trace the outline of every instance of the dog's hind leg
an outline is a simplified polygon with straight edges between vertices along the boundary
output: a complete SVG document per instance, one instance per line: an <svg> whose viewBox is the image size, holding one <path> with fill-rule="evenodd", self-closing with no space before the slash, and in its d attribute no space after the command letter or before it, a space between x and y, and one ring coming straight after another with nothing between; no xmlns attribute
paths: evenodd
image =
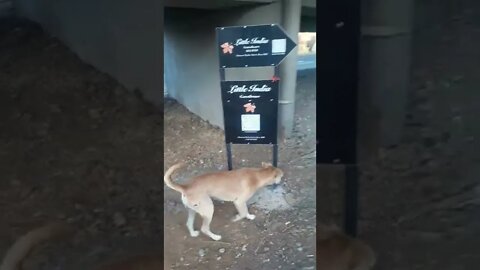
<svg viewBox="0 0 480 270"><path fill-rule="evenodd" d="M238 212L238 214L234 217L232 221L235 222L240 220L246 217L247 219L251 220L255 219L255 215L251 214L249 214L247 204L246 206L246 202L243 202L235 201L233 202Z"/></svg>
<svg viewBox="0 0 480 270"><path fill-rule="evenodd" d="M212 200L208 197L201 201L199 206L198 208L198 212L202 217L202 224L201 231L212 239L216 241L220 240L221 239L221 235L214 234L210 229L210 224L213 216L214 210L214 206Z"/></svg>
<svg viewBox="0 0 480 270"><path fill-rule="evenodd" d="M187 207L188 211L188 216L187 220L186 225L190 234L192 237L196 237L199 235L199 231L194 230L193 226L194 224L195 216L196 212L193 210Z"/></svg>

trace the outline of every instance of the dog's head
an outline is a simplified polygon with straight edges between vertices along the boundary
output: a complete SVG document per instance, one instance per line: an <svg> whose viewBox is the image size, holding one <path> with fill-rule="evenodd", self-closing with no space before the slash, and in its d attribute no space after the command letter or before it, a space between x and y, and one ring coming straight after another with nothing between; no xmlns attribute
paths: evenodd
<svg viewBox="0 0 480 270"><path fill-rule="evenodd" d="M274 176L272 177L270 182L268 183L269 185L278 184L280 183L283 176L284 176L284 172L280 169L276 167L275 167L270 163L262 162L262 168L272 170L274 174Z"/></svg>

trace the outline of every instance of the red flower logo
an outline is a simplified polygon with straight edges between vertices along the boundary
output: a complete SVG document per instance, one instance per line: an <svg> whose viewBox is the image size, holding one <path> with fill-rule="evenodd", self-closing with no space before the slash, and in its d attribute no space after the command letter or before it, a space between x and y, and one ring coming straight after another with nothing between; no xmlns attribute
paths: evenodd
<svg viewBox="0 0 480 270"><path fill-rule="evenodd" d="M242 106L246 109L245 110L247 113L250 112L254 113L255 108L256 110L256 105L255 107L254 103L248 103Z"/></svg>
<svg viewBox="0 0 480 270"><path fill-rule="evenodd" d="M225 54L229 53L227 54L232 54L233 50L234 47L227 42L223 43L220 47L223 49L223 53Z"/></svg>

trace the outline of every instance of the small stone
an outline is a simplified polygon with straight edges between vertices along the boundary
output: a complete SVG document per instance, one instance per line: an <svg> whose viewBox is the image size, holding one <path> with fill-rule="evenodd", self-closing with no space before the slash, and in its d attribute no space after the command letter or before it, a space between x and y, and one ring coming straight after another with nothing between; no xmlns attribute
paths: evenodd
<svg viewBox="0 0 480 270"><path fill-rule="evenodd" d="M246 250L247 244L246 244L242 246L242 251L246 251L247 249Z"/></svg>
<svg viewBox="0 0 480 270"><path fill-rule="evenodd" d="M204 257L206 253L207 252L203 249L200 249L198 253L200 257Z"/></svg>
<svg viewBox="0 0 480 270"><path fill-rule="evenodd" d="M217 261L221 260L221 257L220 256L216 258Z"/></svg>
<svg viewBox="0 0 480 270"><path fill-rule="evenodd" d="M11 185L14 186L20 186L21 184L21 182L17 179L15 179L11 181Z"/></svg>
<svg viewBox="0 0 480 270"><path fill-rule="evenodd" d="M126 219L122 213L118 212L117 211L114 215L113 220L115 226L120 227L126 224Z"/></svg>
<svg viewBox="0 0 480 270"><path fill-rule="evenodd" d="M75 217L70 217L66 220L68 224L69 223L73 223L77 220L76 219Z"/></svg>
<svg viewBox="0 0 480 270"><path fill-rule="evenodd" d="M425 147L430 148L436 145L436 141L435 138L429 137L423 139L423 143Z"/></svg>
<svg viewBox="0 0 480 270"><path fill-rule="evenodd" d="M292 193L289 193L285 195L285 199L287 203L293 206L294 205L297 203L297 200Z"/></svg>
<svg viewBox="0 0 480 270"><path fill-rule="evenodd" d="M450 140L451 136L449 132L443 132L442 135L442 142L448 142Z"/></svg>
<svg viewBox="0 0 480 270"><path fill-rule="evenodd" d="M225 253L225 248L220 248L219 251L219 253Z"/></svg>
<svg viewBox="0 0 480 270"><path fill-rule="evenodd" d="M53 105L50 105L50 108L51 112L55 113L59 113L62 112L62 111L59 105L55 104L51 104Z"/></svg>
<svg viewBox="0 0 480 270"><path fill-rule="evenodd" d="M264 250L265 252L269 251L269 247L265 247Z"/></svg>
<svg viewBox="0 0 480 270"><path fill-rule="evenodd" d="M100 116L100 112L96 109L90 109L89 112L88 111L90 117L94 119L98 119Z"/></svg>
<svg viewBox="0 0 480 270"><path fill-rule="evenodd" d="M462 75L457 75L452 77L452 81L456 83L457 82L459 82L464 79L464 76Z"/></svg>

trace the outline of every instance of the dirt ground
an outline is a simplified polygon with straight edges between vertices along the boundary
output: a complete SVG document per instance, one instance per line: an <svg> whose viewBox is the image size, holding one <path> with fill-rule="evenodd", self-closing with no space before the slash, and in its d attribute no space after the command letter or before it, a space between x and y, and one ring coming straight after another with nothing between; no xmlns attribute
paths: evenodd
<svg viewBox="0 0 480 270"><path fill-rule="evenodd" d="M129 92L108 76L85 64L59 42L45 34L36 26L25 22L2 21L0 31L0 145L0 191L0 255L22 233L45 222L58 219L66 220L83 229L72 241L46 243L25 262L25 269L83 269L102 260L127 254L161 249L162 223L165 218L166 256L170 258L176 269L314 269L315 207L315 73L310 71L299 74L296 125L294 136L280 147L279 165L285 169L285 181L280 188L281 192L268 190L256 197L250 210L258 216L253 222L244 221L233 224L228 220L235 214L232 204L219 204L211 228L224 236L221 242L214 242L204 236L194 239L187 237L185 225L186 211L180 203L180 195L166 188L163 202L163 161L167 167L180 159L190 164L184 173L193 174L212 169L225 169L226 161L223 133L189 112L176 102L166 100L165 114L142 101L135 93ZM270 147L243 148L234 146L234 166L256 166L271 159ZM165 157L162 149L163 127L165 127ZM259 207L264 198L271 200Z"/></svg>
<svg viewBox="0 0 480 270"><path fill-rule="evenodd" d="M163 154L163 115L160 109L155 109L119 85L116 81L86 64L56 40L45 35L34 25L20 22L2 21L0 27L0 255L21 234L48 221L60 219L73 223L83 230L71 241L49 244L40 252L36 252L27 262L26 269L81 269L104 258L137 246L139 250L148 242L151 249L161 245L163 196L162 178Z"/></svg>

